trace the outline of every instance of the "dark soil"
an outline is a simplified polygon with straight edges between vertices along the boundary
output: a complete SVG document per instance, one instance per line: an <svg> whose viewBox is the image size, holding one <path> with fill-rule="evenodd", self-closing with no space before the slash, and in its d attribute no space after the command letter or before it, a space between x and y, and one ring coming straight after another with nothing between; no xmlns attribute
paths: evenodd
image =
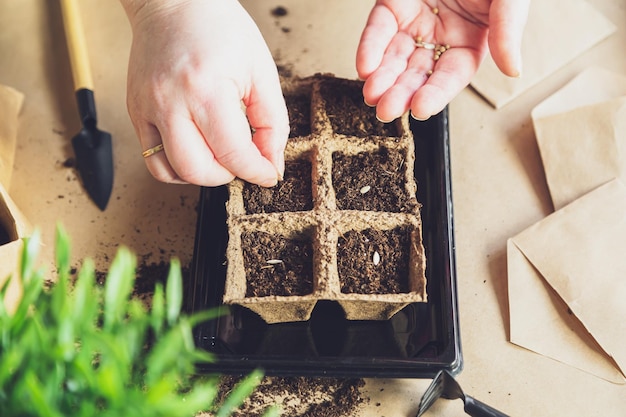
<svg viewBox="0 0 626 417"><path fill-rule="evenodd" d="M348 155L338 152L333 153L332 181L335 191L337 208L341 210L360 210L394 212L411 212L417 208L417 202L415 196L409 196L405 190L404 162L405 156L398 151L381 147L377 153L364 152L354 155Z"/></svg>
<svg viewBox="0 0 626 417"><path fill-rule="evenodd" d="M405 293L409 291L408 272L409 274L410 228L397 228L387 231L368 229L361 231L350 231L339 237L338 244L338 269L342 293L371 294L390 294ZM379 262L375 265L375 257L379 257Z"/></svg>
<svg viewBox="0 0 626 417"><path fill-rule="evenodd" d="M156 263L147 264L138 259L139 262L137 267L135 280L132 295L144 301L149 304L153 295L155 287L157 283L166 284L171 263L163 261ZM99 271L95 271L97 285L104 285L106 281L107 272ZM181 269L184 284L189 282L190 272L190 267L183 265ZM71 272L75 276L78 272L75 267Z"/></svg>
<svg viewBox="0 0 626 417"><path fill-rule="evenodd" d="M288 10L285 7L281 6L277 6L271 10L271 15L275 17L282 17L287 15L288 14Z"/></svg>
<svg viewBox="0 0 626 417"><path fill-rule="evenodd" d="M300 159L299 160L287 161L285 167L284 179L271 189L248 183L244 184L243 193L244 206L247 214L266 213L293 211L305 211L313 209L313 203L311 183L312 168L310 160Z"/></svg>
<svg viewBox="0 0 626 417"><path fill-rule="evenodd" d="M243 404L241 408L233 413L232 417L257 417L262 416L265 409L275 403L280 404L283 417L357 417L359 406L369 401L361 396L360 390L365 384L364 379L313 378L295 377L266 377L248 400ZM221 380L220 389L216 403L222 403L239 379L231 376L224 376Z"/></svg>
<svg viewBox="0 0 626 417"><path fill-rule="evenodd" d="M326 103L326 111L334 131L336 133L352 136L362 137L379 136L388 136L395 137L399 136L398 129L394 123L382 123L376 118L375 109L367 106L364 102L362 91L363 83L355 81L348 84L343 80L328 80L321 85L320 92Z"/></svg>
<svg viewBox="0 0 626 417"><path fill-rule="evenodd" d="M313 251L310 237L303 235L290 239L262 232L246 232L241 237L247 281L246 297L261 297L273 295L281 296L296 295L306 295L313 292L313 269L312 265Z"/></svg>
<svg viewBox="0 0 626 417"><path fill-rule="evenodd" d="M304 94L285 95L285 101L287 106L290 126L290 131L289 138L300 137L311 135L311 100L309 96Z"/></svg>

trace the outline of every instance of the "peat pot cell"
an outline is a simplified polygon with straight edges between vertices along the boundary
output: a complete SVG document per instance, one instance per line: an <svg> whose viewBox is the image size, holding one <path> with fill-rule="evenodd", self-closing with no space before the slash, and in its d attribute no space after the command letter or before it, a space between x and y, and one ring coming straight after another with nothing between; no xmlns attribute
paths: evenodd
<svg viewBox="0 0 626 417"><path fill-rule="evenodd" d="M263 187L245 182L243 189L243 197L245 209L247 214L282 212L295 211L307 211L313 208L311 177L312 166L310 161L306 159L300 159L292 161L287 161L285 165L284 179L275 186L270 188Z"/></svg>
<svg viewBox="0 0 626 417"><path fill-rule="evenodd" d="M390 230L367 229L362 231L349 231L341 235L338 240L337 255L338 271L342 293L349 294L397 294L409 292L409 274L411 235L409 227L398 227Z"/></svg>
<svg viewBox="0 0 626 417"><path fill-rule="evenodd" d="M296 94L294 95L289 95L285 96L286 105L287 105L290 127L289 138L309 136L311 133L311 100L309 96L305 94Z"/></svg>
<svg viewBox="0 0 626 417"><path fill-rule="evenodd" d="M285 296L299 296L311 294L313 290L313 268L312 264L313 250L310 236L304 233L288 238L263 232L244 232L241 237L241 242L243 253L247 284L246 289L246 297Z"/></svg>
<svg viewBox="0 0 626 417"><path fill-rule="evenodd" d="M349 155L339 152L333 153L332 180L335 192L337 208L341 210L359 210L393 212L410 212L416 209L417 202L415 196L409 196L405 187L405 158L403 153L383 147L376 152L362 152L355 155Z"/></svg>
<svg viewBox="0 0 626 417"><path fill-rule="evenodd" d="M350 136L362 137L379 136L396 137L400 136L397 127L395 123L382 123L376 117L375 109L371 108L365 104L362 92L362 83L358 82L353 82L347 83L335 80L325 80L320 87L320 92L326 104L326 112L334 132Z"/></svg>

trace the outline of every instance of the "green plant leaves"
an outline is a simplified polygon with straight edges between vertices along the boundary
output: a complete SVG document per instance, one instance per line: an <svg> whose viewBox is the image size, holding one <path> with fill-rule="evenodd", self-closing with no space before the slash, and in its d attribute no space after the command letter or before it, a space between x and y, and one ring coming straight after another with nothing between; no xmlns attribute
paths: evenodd
<svg viewBox="0 0 626 417"><path fill-rule="evenodd" d="M227 417L235 410L242 405L246 398L248 398L261 381L263 375L260 370L255 370L239 382L224 402L220 410L217 412L216 417Z"/></svg>
<svg viewBox="0 0 626 417"><path fill-rule="evenodd" d="M125 305L131 293L135 277L136 259L127 248L121 247L118 251L114 259L106 279L105 286L104 311L104 329L110 329L113 325L122 325L125 318Z"/></svg>
<svg viewBox="0 0 626 417"><path fill-rule="evenodd" d="M176 322L180 313L182 307L183 295L182 277L179 259L172 259L167 281L166 290L167 323L171 325Z"/></svg>
<svg viewBox="0 0 626 417"><path fill-rule="evenodd" d="M128 248L119 248L102 288L96 283L94 262L89 259L84 260L74 280L71 264L70 239L62 227L58 225L56 237L56 275L50 278L55 283L46 289L43 272L36 269L35 262L41 243L39 232L26 240L19 269L23 287L23 298L12 315L4 307L2 295L7 287L0 290L0 416L109 417L127 415L153 417L191 417L200 411L211 408L217 392L217 379L195 378L195 364L214 360L209 353L196 348L191 330L198 323L216 318L219 311L207 311L188 316L182 314L183 288L180 261L173 259L165 288L160 283L156 286L151 307L131 295L135 279L136 258ZM226 416L250 394L262 376L258 370L241 383L218 412L220 416Z"/></svg>

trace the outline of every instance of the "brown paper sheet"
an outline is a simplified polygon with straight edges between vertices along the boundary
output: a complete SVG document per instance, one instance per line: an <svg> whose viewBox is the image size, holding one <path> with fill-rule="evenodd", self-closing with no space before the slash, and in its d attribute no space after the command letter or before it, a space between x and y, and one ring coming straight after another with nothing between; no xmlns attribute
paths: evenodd
<svg viewBox="0 0 626 417"><path fill-rule="evenodd" d="M0 85L0 227L2 231L0 235L4 237L8 236L9 243L0 242L0 285L4 285L10 274L15 278L19 258L23 245L21 238L27 236L30 232L31 228L29 223L10 197L7 190L9 186L14 162L18 124L18 116L24 99L23 94L10 87ZM14 309L21 295L21 287L17 279L11 279L5 301L10 312Z"/></svg>
<svg viewBox="0 0 626 417"><path fill-rule="evenodd" d="M488 55L471 83L472 87L496 108L502 107L568 63L576 57L616 31L615 25L587 2L583 0L543 0L531 2L528 19L523 38L522 51L523 66L521 78L511 78L503 75Z"/></svg>
<svg viewBox="0 0 626 417"><path fill-rule="evenodd" d="M17 117L21 109L24 97L22 93L8 86L0 85L0 184L3 184L8 190L12 173L16 147L17 129Z"/></svg>
<svg viewBox="0 0 626 417"><path fill-rule="evenodd" d="M512 238L508 247L511 332L511 341L515 343L613 382L625 383L626 370L626 258L623 250L626 245L626 188L620 180L613 180L585 195Z"/></svg>
<svg viewBox="0 0 626 417"><path fill-rule="evenodd" d="M626 95L624 97L592 105L580 107L570 111L538 119L534 125L550 193L555 209L561 208L582 195L615 178L622 177L626 169L623 153L626 149Z"/></svg>
<svg viewBox="0 0 626 417"><path fill-rule="evenodd" d="M626 149L626 77L597 68L591 68L582 73L556 93L534 108L532 114L534 128L553 204L556 210L562 207L606 182L618 177L625 178L626 160L623 156Z"/></svg>
<svg viewBox="0 0 626 417"><path fill-rule="evenodd" d="M31 225L15 204L4 187L0 183L0 225L8 234L11 241L0 246L0 285L1 287L11 275L12 278L9 284L9 288L4 300L10 312L14 309L21 295L21 286L16 278L18 263L23 246L22 238L27 236L31 233L32 229Z"/></svg>

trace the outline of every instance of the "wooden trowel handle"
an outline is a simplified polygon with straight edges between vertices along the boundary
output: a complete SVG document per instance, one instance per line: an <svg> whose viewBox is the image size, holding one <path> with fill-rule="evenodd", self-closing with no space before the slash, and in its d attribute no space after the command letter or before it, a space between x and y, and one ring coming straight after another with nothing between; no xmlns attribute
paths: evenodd
<svg viewBox="0 0 626 417"><path fill-rule="evenodd" d="M82 23L77 0L60 0L65 34L69 55L74 84L75 91L82 89L93 90L93 84Z"/></svg>

